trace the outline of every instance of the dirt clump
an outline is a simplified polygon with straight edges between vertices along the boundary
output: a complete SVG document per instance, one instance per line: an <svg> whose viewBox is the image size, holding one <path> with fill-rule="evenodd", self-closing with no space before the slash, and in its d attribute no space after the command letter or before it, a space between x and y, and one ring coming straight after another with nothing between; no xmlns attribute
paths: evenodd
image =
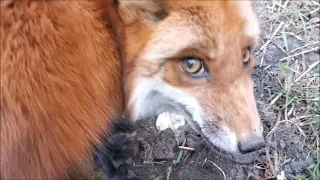
<svg viewBox="0 0 320 180"><path fill-rule="evenodd" d="M157 179L168 179L184 180L215 179L219 180L224 179L246 179L248 173L250 173L250 168L257 160L259 152L256 152L244 155L234 157L218 150L207 143L200 134L197 133L187 125L184 132L181 133L179 137L176 138L172 130L168 129L160 132L155 129L155 119L150 119L152 120L138 122L137 129L137 145L139 148L139 153L126 164L130 172L136 175L136 178L148 180ZM182 146L186 148L181 148Z"/></svg>

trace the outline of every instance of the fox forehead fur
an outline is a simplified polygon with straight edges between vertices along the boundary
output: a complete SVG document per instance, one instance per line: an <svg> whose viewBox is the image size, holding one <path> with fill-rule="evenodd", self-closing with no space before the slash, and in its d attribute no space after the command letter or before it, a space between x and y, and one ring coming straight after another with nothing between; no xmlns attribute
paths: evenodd
<svg viewBox="0 0 320 180"><path fill-rule="evenodd" d="M243 59L245 52L254 48L259 40L259 24L250 1L150 1L146 3L135 3L131 1L119 3L121 8L126 10L120 14L126 25L124 29L125 37L125 54L126 58L125 81L125 89L128 109L134 119L146 118L151 116L155 116L167 111L182 115L191 122L195 123L210 141L216 146L230 152L238 152L238 142L251 135L262 136L260 118L256 106L253 90L253 83L251 76L255 61L251 54L251 61L244 65ZM195 57L202 60L207 72L207 76L202 78L195 78L187 74L181 66L181 60L186 57Z"/></svg>

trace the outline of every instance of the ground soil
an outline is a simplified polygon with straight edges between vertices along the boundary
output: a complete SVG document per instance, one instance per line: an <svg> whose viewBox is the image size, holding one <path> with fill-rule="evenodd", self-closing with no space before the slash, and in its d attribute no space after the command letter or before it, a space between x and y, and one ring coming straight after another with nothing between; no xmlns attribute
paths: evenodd
<svg viewBox="0 0 320 180"><path fill-rule="evenodd" d="M158 132L155 126L155 120L153 119L148 121L138 122L137 141L138 154L133 158L125 162L128 172L128 177L136 177L142 180L155 180L166 179L179 180L215 180L230 179L237 180L250 179L254 180L263 179L267 179L272 173L268 167L265 149L260 151L251 153L244 155L233 156L220 151L213 147L208 146L201 136L194 131L188 126L185 127L185 131L181 133L177 140L171 129ZM303 173L307 166L315 160L312 156L308 156L303 146L301 148L299 136L295 135L291 129L282 128L277 133L276 138L270 140L270 148L281 148L287 157L295 160L286 164L283 168L286 173L294 175ZM184 147L194 148L194 150L181 149L177 146L182 146L185 141ZM265 168L266 169L256 168L256 164ZM182 153L181 159L178 155ZM179 158L180 162L176 163Z"/></svg>

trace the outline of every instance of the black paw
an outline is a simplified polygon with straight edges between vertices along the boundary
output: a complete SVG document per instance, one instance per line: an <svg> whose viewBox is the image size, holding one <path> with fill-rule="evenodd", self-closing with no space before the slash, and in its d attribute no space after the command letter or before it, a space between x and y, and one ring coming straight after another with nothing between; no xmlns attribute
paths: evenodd
<svg viewBox="0 0 320 180"><path fill-rule="evenodd" d="M109 159L110 157L112 161L117 162L124 161L128 159L134 155L134 136L131 136L131 134L123 133L118 133L113 135L107 139L103 142L103 146L98 149L97 154L99 158L102 162L107 155Z"/></svg>
<svg viewBox="0 0 320 180"><path fill-rule="evenodd" d="M133 134L135 132L136 128L135 122L134 124L131 119L129 119L124 115L120 115L116 120L112 121L112 132L113 134L120 133L124 133Z"/></svg>
<svg viewBox="0 0 320 180"><path fill-rule="evenodd" d="M109 179L116 180L135 180L126 176L128 175L125 161L134 156L135 138L134 134L135 132L135 127L131 120L128 119L124 116L119 116L119 118L113 121L112 128L111 136L105 137L102 142L102 145L96 149L96 153L94 158L96 167L98 171L103 172Z"/></svg>

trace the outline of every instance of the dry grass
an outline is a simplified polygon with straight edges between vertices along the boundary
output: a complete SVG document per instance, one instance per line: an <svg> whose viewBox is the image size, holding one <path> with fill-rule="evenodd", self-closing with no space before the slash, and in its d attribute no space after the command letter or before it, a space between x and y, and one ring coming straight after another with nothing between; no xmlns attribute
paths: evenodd
<svg viewBox="0 0 320 180"><path fill-rule="evenodd" d="M320 17L320 2L313 0L305 0L301 1L295 0L283 0L273 1L270 0L266 1L255 1L256 6L259 14L263 32L260 46L256 51L256 55L258 62L257 66L265 72L274 81L269 81L265 87L262 94L264 102L268 104L267 111L273 111L278 115L272 126L266 129L267 133L267 140L271 142L279 128L288 127L292 127L297 135L301 136L302 141L301 144L310 154L318 158L316 163L310 165L303 177L289 177L284 170L282 173L282 165L289 161L278 148L267 148L267 157L270 170L270 177L287 178L320 179L319 175L320 153L319 151L320 115L319 90L320 86L320 49L319 45L320 39L319 35Z"/></svg>

